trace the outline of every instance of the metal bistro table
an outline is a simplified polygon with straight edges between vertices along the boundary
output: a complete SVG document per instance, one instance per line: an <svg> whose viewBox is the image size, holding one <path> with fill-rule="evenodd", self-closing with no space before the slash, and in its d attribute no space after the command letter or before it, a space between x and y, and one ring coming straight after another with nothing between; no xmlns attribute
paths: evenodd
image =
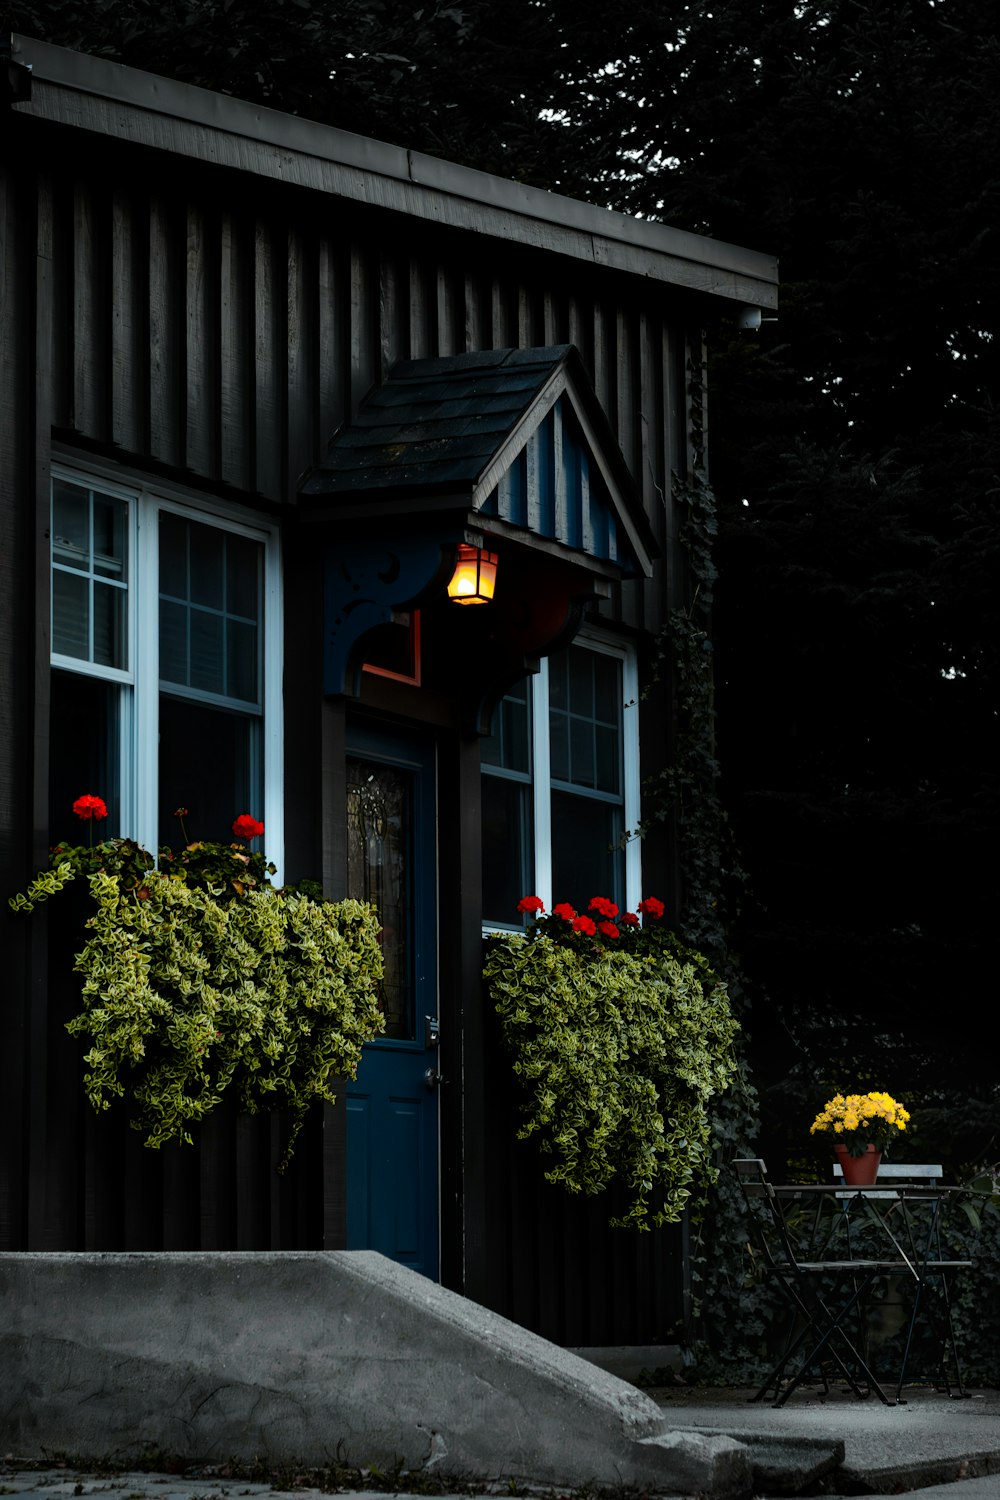
<svg viewBox="0 0 1000 1500"><path fill-rule="evenodd" d="M883 1167L879 1182L870 1187L847 1186L842 1180L827 1184L776 1184L772 1186L788 1235L814 1263L851 1261L861 1266L879 1266L874 1275L869 1275L857 1303L861 1314L875 1279L893 1277L912 1297L895 1391L895 1400L900 1403L915 1331L922 1311L932 1327L940 1348L938 1373L949 1394L965 1396L952 1318L949 1277L971 1265L971 1261L946 1258L942 1252L942 1216L948 1202L961 1188L920 1178L920 1167ZM875 1381L876 1393L887 1399Z"/></svg>

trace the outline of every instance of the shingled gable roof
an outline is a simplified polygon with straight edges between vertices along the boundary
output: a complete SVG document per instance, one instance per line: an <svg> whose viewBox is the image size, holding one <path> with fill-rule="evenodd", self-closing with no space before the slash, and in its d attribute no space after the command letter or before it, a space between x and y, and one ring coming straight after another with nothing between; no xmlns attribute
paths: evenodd
<svg viewBox="0 0 1000 1500"><path fill-rule="evenodd" d="M442 514L499 534L521 533L561 545L591 560L602 571L650 572L650 560L658 550L630 474L574 345L562 345L524 350L507 349L398 363L362 406L354 423L341 428L332 439L325 461L312 472L299 491L304 511L356 522L393 518L425 523ZM529 449L542 443L532 495L524 475Z"/></svg>

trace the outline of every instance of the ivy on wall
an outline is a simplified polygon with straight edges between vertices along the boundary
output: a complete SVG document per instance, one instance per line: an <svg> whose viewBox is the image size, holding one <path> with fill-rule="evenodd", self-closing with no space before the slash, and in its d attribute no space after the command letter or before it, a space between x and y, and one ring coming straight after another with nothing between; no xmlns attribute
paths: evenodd
<svg viewBox="0 0 1000 1500"><path fill-rule="evenodd" d="M716 570L712 553L717 533L717 505L706 471L704 367L699 359L688 361L688 414L691 454L687 476L673 478L672 495L679 519L678 535L688 563L689 592L687 605L672 608L658 639L650 689L668 685L672 692L673 743L670 762L644 784L645 822L669 821L675 838L683 902L676 925L682 938L705 952L725 981L736 1015L744 1022L749 1006L744 979L730 943L730 927L746 882L721 792L721 769L716 755L713 659L711 624ZM741 1197L726 1165L737 1156L752 1155L759 1125L757 1096L748 1071L745 1034L736 1037L734 1086L712 1101L710 1125L718 1181L716 1189L693 1213L690 1257L693 1327L689 1330L703 1374L714 1368L742 1376L753 1368L778 1308L766 1297L762 1299L741 1249L747 1242Z"/></svg>

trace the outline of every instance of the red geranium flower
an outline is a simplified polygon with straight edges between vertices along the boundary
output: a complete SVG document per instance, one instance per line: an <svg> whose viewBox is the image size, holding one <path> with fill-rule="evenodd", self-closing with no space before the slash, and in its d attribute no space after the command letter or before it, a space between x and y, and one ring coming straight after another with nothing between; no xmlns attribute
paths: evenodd
<svg viewBox="0 0 1000 1500"><path fill-rule="evenodd" d="M538 896L527 896L522 898L517 905L517 909L518 913L534 914L545 911L544 904Z"/></svg>
<svg viewBox="0 0 1000 1500"><path fill-rule="evenodd" d="M598 911L602 917L612 920L618 916L619 908L616 904L604 897L596 896L589 901L588 909Z"/></svg>
<svg viewBox="0 0 1000 1500"><path fill-rule="evenodd" d="M573 921L573 931L590 936L595 935L597 929L592 919L584 915L585 916L577 916Z"/></svg>
<svg viewBox="0 0 1000 1500"><path fill-rule="evenodd" d="M572 922L577 914L574 908L568 903L560 903L553 908L553 915L567 922Z"/></svg>
<svg viewBox="0 0 1000 1500"><path fill-rule="evenodd" d="M664 915L665 907L662 901L654 897L650 897L645 899L638 904L638 911L644 915L652 917L655 920L659 920Z"/></svg>
<svg viewBox="0 0 1000 1500"><path fill-rule="evenodd" d="M264 824L255 819L251 815L244 813L237 817L232 826L232 832L238 838L248 840L264 834Z"/></svg>
<svg viewBox="0 0 1000 1500"><path fill-rule="evenodd" d="M73 803L73 812L81 819L87 821L94 819L101 820L107 817L107 808L105 802L99 797L85 793Z"/></svg>
<svg viewBox="0 0 1000 1500"><path fill-rule="evenodd" d="M620 924L632 928L636 928L640 925L638 916L633 913L626 913L620 917Z"/></svg>
<svg viewBox="0 0 1000 1500"><path fill-rule="evenodd" d="M612 939L620 937L619 928L611 920L605 920L598 924L598 931L606 937Z"/></svg>

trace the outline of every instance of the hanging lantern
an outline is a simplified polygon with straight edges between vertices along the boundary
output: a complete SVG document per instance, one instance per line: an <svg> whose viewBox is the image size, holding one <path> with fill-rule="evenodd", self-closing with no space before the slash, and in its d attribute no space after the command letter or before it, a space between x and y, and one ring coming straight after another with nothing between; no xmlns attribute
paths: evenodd
<svg viewBox="0 0 1000 1500"><path fill-rule="evenodd" d="M493 600L498 559L497 554L469 544L459 544L457 550L457 563L447 590L449 598L460 604L483 604Z"/></svg>

